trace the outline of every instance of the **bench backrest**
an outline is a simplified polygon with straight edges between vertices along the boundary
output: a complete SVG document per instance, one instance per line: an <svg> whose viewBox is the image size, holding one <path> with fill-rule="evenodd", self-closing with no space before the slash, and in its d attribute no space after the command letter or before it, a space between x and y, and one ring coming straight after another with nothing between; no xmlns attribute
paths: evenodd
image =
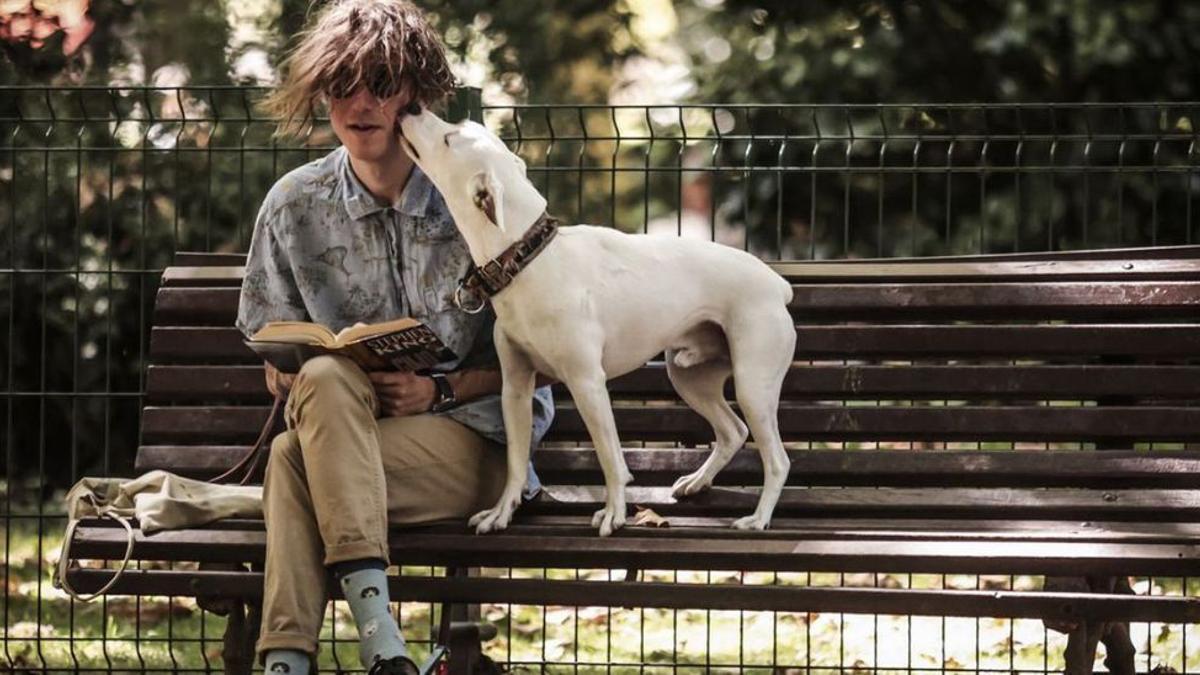
<svg viewBox="0 0 1200 675"><path fill-rule="evenodd" d="M798 334L795 363L785 382L780 417L783 439L793 448L815 448L817 452L794 452L793 484L930 486L943 485L1131 485L1130 481L1177 487L1198 485L1192 452L1200 441L1200 246L1154 249L893 261L789 262L772 265L795 286L794 313ZM241 277L242 254L181 254L165 273L156 299L138 471L165 468L190 476L212 476L231 465L256 438L270 406L260 365L233 327ZM667 485L695 461L696 451L658 452L636 448L704 446L713 439L708 425L676 398L660 362L610 382L620 434L639 485ZM568 449L588 442L587 433L566 392L559 388L557 420L535 460L545 482L587 485L601 480L593 454ZM1062 452L1019 452L1055 444L1083 444L1083 448L1143 450L1153 442L1157 451L1106 455L1105 463L1084 464ZM760 477L757 456L743 451L721 478L726 483L754 485Z"/></svg>

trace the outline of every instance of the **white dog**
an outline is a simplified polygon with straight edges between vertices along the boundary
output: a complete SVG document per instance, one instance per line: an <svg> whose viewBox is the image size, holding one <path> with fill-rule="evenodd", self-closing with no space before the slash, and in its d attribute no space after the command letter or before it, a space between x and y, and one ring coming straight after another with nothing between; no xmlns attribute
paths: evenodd
<svg viewBox="0 0 1200 675"><path fill-rule="evenodd" d="M668 377L683 400L711 424L716 436L715 448L697 472L681 477L672 488L676 498L705 490L747 439L747 429L724 399L723 385L733 373L737 400L760 451L765 481L755 513L733 522L738 529L766 529L791 466L779 434L777 412L782 382L793 357L796 335L787 307L793 296L791 286L754 255L718 244L666 236L625 234L610 228L580 225L560 229L543 251L491 298L496 316L494 339L503 372L502 406L507 435L507 482L498 504L469 520L479 533L506 528L519 504L530 454L531 402L537 372L566 384L596 447L606 483L606 504L591 521L603 537L624 525L626 515L625 486L631 479L621 449L605 381L634 370L665 350ZM401 145L441 192L477 266L481 267L519 241L545 214L547 202L526 178L524 162L483 126L472 121L452 126L427 111L403 117Z"/></svg>

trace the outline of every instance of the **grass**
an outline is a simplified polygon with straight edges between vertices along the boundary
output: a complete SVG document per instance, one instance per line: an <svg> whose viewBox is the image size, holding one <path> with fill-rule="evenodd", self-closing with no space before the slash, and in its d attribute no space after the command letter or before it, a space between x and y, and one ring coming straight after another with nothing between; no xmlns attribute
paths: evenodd
<svg viewBox="0 0 1200 675"><path fill-rule="evenodd" d="M514 672L692 673L745 670L774 673L896 671L908 670L994 672L1061 670L1065 636L1045 629L1040 621L925 617L618 608L483 605L482 618L498 627L499 635L485 646L488 654L498 661L512 663ZM199 609L191 598L114 598L75 603L50 583L61 540L62 519L46 519L40 537L37 518L4 519L4 628L0 667L51 672L109 668L122 672L221 671L221 639L225 619ZM646 572L644 580L722 584L841 585L922 588L1009 589L1010 578L957 575L878 575ZM1138 669L1169 668L1182 673L1200 668L1200 638L1195 625L1135 624L1131 630L1139 650ZM354 625L344 603L332 603L322 631L321 670L325 672L358 668ZM437 622L429 605L404 603L399 607L403 628L417 656L424 657ZM534 578L610 579L608 570L516 570L485 570L484 574ZM1138 579L1135 588L1142 593L1180 595L1185 591L1181 579ZM1017 590L1039 589L1040 577L1015 577L1010 583ZM1200 581L1191 580L1186 594L1200 596ZM406 574L427 574L429 569L405 569Z"/></svg>

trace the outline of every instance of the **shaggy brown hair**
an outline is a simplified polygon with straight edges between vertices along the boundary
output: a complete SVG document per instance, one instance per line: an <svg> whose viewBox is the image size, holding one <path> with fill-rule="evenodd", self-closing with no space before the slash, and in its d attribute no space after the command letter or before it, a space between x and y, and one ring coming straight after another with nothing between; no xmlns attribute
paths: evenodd
<svg viewBox="0 0 1200 675"><path fill-rule="evenodd" d="M278 120L277 136L297 134L313 121L317 109L328 105L330 99L351 95L361 86L382 99L406 90L413 101L425 107L440 107L453 92L455 81L448 64L443 43L422 12L408 0L333 0L322 7L299 35L300 40L282 63L282 83L260 103L263 110Z"/></svg>

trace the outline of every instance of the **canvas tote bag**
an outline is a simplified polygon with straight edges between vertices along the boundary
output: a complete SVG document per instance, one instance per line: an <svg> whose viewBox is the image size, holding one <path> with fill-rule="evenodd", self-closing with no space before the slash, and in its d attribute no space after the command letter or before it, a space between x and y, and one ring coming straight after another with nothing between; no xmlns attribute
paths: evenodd
<svg viewBox="0 0 1200 675"><path fill-rule="evenodd" d="M262 518L262 487L258 486L216 484L183 477L161 470L154 470L134 479L86 477L77 482L65 498L68 522L54 577L54 584L73 598L86 602L102 595L112 587L128 567L134 544L134 534L131 519L136 519L142 531L148 535L160 530L198 526L229 517ZM97 592L89 595L79 594L67 582L66 573L70 563L70 548L76 526L82 518L108 518L120 523L126 532L127 544L122 562L112 578Z"/></svg>

